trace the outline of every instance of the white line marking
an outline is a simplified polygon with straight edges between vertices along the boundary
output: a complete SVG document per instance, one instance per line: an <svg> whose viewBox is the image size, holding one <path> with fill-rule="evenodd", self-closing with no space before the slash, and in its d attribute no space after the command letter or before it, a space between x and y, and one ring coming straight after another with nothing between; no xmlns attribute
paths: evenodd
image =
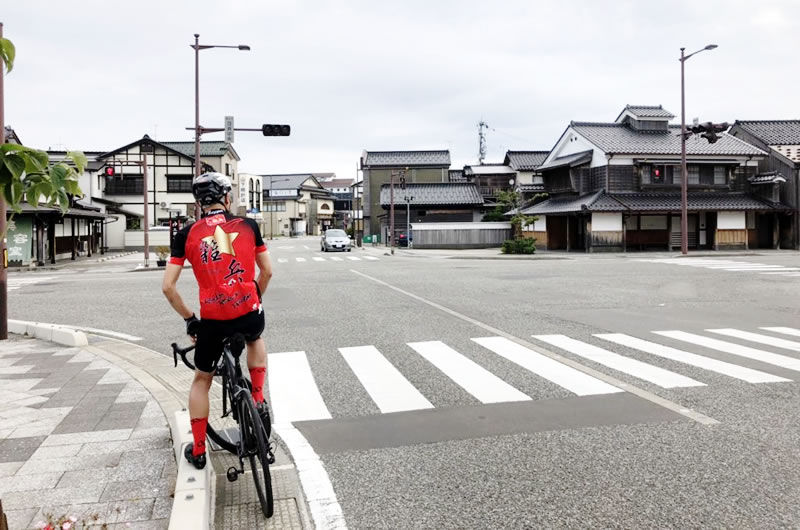
<svg viewBox="0 0 800 530"><path fill-rule="evenodd" d="M762 274L779 275L796 276L795 272L800 270L800 268L785 268L780 270L782 271L778 272L766 272Z"/></svg>
<svg viewBox="0 0 800 530"><path fill-rule="evenodd" d="M72 329L70 330L81 331L129 341L139 341L144 340L143 338L119 332L108 330L86 327L52 323L51 325L61 328ZM37 322L13 320L15 322L26 324L35 324Z"/></svg>
<svg viewBox="0 0 800 530"><path fill-rule="evenodd" d="M382 413L386 413L433 408L432 404L373 346L338 348L343 357Z"/></svg>
<svg viewBox="0 0 800 530"><path fill-rule="evenodd" d="M705 386L705 384L690 378L637 360L626 357L584 342L579 341L563 335L534 335L535 338L565 350L613 369L666 388Z"/></svg>
<svg viewBox="0 0 800 530"><path fill-rule="evenodd" d="M475 342L522 367L580 396L615 393L622 392L623 390L577 370L503 337L471 338Z"/></svg>
<svg viewBox="0 0 800 530"><path fill-rule="evenodd" d="M364 259L369 260L379 260L379 258L371 256L364 256Z"/></svg>
<svg viewBox="0 0 800 530"><path fill-rule="evenodd" d="M761 329L777 333L800 337L800 329L798 329L787 327L761 327Z"/></svg>
<svg viewBox="0 0 800 530"><path fill-rule="evenodd" d="M749 341L768 345L797 352L800 352L800 343L784 339L735 329L726 328L724 329L707 329L706 331Z"/></svg>
<svg viewBox="0 0 800 530"><path fill-rule="evenodd" d="M331 415L322 398L311 371L305 351L268 354L268 371L269 387L275 419L275 423L311 420L330 419Z"/></svg>
<svg viewBox="0 0 800 530"><path fill-rule="evenodd" d="M347 259L349 260L356 261L360 261L360 258L352 256L348 256Z"/></svg>
<svg viewBox="0 0 800 530"><path fill-rule="evenodd" d="M639 387L627 383L595 369L559 355L490 325L414 294L364 273L353 269L349 269L352 273L427 305L449 315L513 342L528 347L542 356L553 361L564 365L581 374L595 378L606 383L610 386L615 385L639 397L673 412L704 425L716 425L720 422L711 417L680 405Z"/></svg>
<svg viewBox="0 0 800 530"><path fill-rule="evenodd" d="M284 258L278 258L278 262L281 263L287 263L288 261L288 259Z"/></svg>
<svg viewBox="0 0 800 530"><path fill-rule="evenodd" d="M311 248L305 245L303 245L303 248L307 250L311 250Z"/></svg>
<svg viewBox="0 0 800 530"><path fill-rule="evenodd" d="M712 270L719 269L737 268L741 269L754 268L772 268L776 267L780 268L782 266L774 266L762 264L754 263L736 263L732 264L728 264L720 265L708 266L704 267Z"/></svg>
<svg viewBox="0 0 800 530"><path fill-rule="evenodd" d="M331 256L329 259L333 261L335 261L339 262L344 261L343 258L339 257L335 257Z"/></svg>
<svg viewBox="0 0 800 530"><path fill-rule="evenodd" d="M680 331L658 331L654 333L670 338L687 342L708 348L778 366L793 370L800 371L800 360L786 356L772 353L716 339Z"/></svg>
<svg viewBox="0 0 800 530"><path fill-rule="evenodd" d="M328 529L346 530L346 524L341 507L338 501L328 475L319 457L303 435L291 424L276 424L272 427L288 448L296 465L299 478L314 521L315 528Z"/></svg>
<svg viewBox="0 0 800 530"><path fill-rule="evenodd" d="M467 357L459 353L440 341L408 343L408 345L460 386L481 402L486 403L514 402L531 400L531 398L518 390Z"/></svg>
<svg viewBox="0 0 800 530"><path fill-rule="evenodd" d="M297 257L296 260L298 262L306 262L306 259L302 257Z"/></svg>
<svg viewBox="0 0 800 530"><path fill-rule="evenodd" d="M314 257L312 258L314 261L323 262L326 260L324 258L320 257Z"/></svg>
<svg viewBox="0 0 800 530"><path fill-rule="evenodd" d="M598 338L661 357L718 373L751 383L785 382L792 380L711 358L684 351L623 334L595 334Z"/></svg>

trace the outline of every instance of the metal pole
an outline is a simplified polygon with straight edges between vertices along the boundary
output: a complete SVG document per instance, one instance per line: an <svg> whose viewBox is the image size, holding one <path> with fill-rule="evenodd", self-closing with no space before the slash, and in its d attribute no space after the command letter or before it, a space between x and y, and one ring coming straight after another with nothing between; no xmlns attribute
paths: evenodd
<svg viewBox="0 0 800 530"><path fill-rule="evenodd" d="M8 333L7 292L7 267L8 261L5 232L6 232L6 206L4 197L0 197L0 234L4 234L0 241L0 259L2 259L2 263L0 263L0 340L8 339ZM0 145L4 145L5 141L4 116L4 96L3 81L5 65L0 55ZM0 21L0 39L3 35L3 25Z"/></svg>
<svg viewBox="0 0 800 530"><path fill-rule="evenodd" d="M410 248L411 244L410 233L410 203L411 197L407 195L406 199L407 205L407 216L406 235L406 239L408 248Z"/></svg>
<svg viewBox="0 0 800 530"><path fill-rule="evenodd" d="M194 51L195 49L195 141L194 152L195 156L194 167L195 178L201 174L200 149L200 141L199 104L199 34L194 34L195 40ZM194 215L195 219L200 219L200 211L196 202L194 203Z"/></svg>
<svg viewBox="0 0 800 530"><path fill-rule="evenodd" d="M392 256L394 253L394 225L395 221L394 214L394 180L395 174L393 171L390 175L390 240L390 249Z"/></svg>
<svg viewBox="0 0 800 530"><path fill-rule="evenodd" d="M272 189L273 179L274 178L270 177L269 194L269 202L267 202L267 206L270 210L270 240L273 240L274 232L274 209L275 208L271 207L272 201Z"/></svg>
<svg viewBox="0 0 800 530"><path fill-rule="evenodd" d="M144 260L144 267L149 268L149 226L148 203L148 187L147 182L148 178L147 163L147 158L145 154L142 154L143 158L142 166L143 170L143 176L144 216L143 220L144 224L144 251L145 255Z"/></svg>
<svg viewBox="0 0 800 530"><path fill-rule="evenodd" d="M687 212L688 192L688 175L686 159L686 134L685 111L685 88L684 67L685 59L684 52L685 48L681 48L681 128L681 232L681 251L683 255L688 254L688 216Z"/></svg>

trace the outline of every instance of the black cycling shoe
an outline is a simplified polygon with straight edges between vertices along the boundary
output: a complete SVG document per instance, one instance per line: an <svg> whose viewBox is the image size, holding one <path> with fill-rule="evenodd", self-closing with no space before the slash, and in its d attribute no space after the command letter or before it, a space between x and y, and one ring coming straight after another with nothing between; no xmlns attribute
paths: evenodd
<svg viewBox="0 0 800 530"><path fill-rule="evenodd" d="M257 405L257 411L260 418L264 427L266 433L266 437L269 438L271 431L271 420L270 415L269 408L266 402L262 402Z"/></svg>
<svg viewBox="0 0 800 530"><path fill-rule="evenodd" d="M198 456L193 456L193 443L189 443L186 447L184 451L184 455L189 463L191 463L196 469L201 470L205 468L206 462L206 457L205 453Z"/></svg>

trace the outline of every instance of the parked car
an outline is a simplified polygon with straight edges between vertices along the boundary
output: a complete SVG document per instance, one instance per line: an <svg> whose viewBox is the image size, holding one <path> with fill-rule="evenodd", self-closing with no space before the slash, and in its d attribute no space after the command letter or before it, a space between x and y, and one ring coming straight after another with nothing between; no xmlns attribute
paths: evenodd
<svg viewBox="0 0 800 530"><path fill-rule="evenodd" d="M325 252L333 250L351 251L351 240L344 230L338 229L329 229L324 232L321 238L321 251Z"/></svg>

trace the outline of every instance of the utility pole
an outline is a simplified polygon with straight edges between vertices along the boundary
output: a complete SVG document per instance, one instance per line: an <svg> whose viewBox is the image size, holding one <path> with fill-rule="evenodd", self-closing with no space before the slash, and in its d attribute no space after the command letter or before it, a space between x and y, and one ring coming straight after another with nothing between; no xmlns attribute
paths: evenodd
<svg viewBox="0 0 800 530"><path fill-rule="evenodd" d="M149 269L149 219L148 208L149 204L148 189L148 176L147 155L143 153L142 154L143 159L141 163L143 174L143 186L144 208L143 207L144 214L143 221L144 239L144 267Z"/></svg>
<svg viewBox="0 0 800 530"><path fill-rule="evenodd" d="M0 253L2 261L0 265L0 340L4 340L8 339L7 285L7 277L8 257L6 245L6 236L0 237ZM4 96L3 81L5 65L1 55L0 57L0 145L5 145L4 106ZM0 234L6 234L6 205L4 197L0 197ZM3 38L3 25L0 21L0 38Z"/></svg>
<svg viewBox="0 0 800 530"><path fill-rule="evenodd" d="M396 174L393 170L390 176L390 236L390 251L393 256L394 254L394 225L395 221L394 214L394 178Z"/></svg>
<svg viewBox="0 0 800 530"><path fill-rule="evenodd" d="M680 48L681 54L680 63L681 61L681 253L684 255L688 254L688 175L686 157L686 135L685 112L685 80L684 75L685 53L685 48Z"/></svg>

